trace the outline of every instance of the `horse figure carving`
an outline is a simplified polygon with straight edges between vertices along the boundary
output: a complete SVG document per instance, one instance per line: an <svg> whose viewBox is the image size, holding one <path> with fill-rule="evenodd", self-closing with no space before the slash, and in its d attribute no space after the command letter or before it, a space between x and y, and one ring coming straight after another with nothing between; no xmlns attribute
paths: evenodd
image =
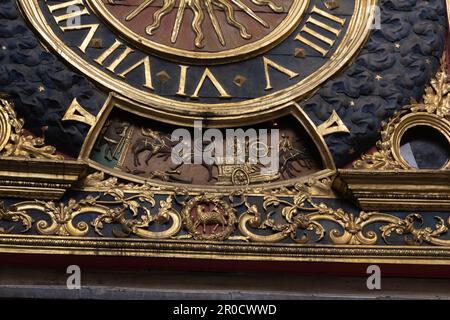
<svg viewBox="0 0 450 320"><path fill-rule="evenodd" d="M206 233L206 225L215 225L212 230L214 233L220 225L223 229L228 224L223 213L216 206L212 209L208 211L208 206L204 204L199 204L196 209L197 220L195 221L193 229L196 230L201 224L203 227L203 233Z"/></svg>
<svg viewBox="0 0 450 320"><path fill-rule="evenodd" d="M150 151L145 160L146 166L153 156L157 155L161 156L165 158L165 161L171 154L172 146L170 140L166 139L162 136L160 132L152 130L148 128L142 128L141 132L144 137L139 139L133 144L132 149L134 164L137 167L141 165L141 162L139 158L140 154L145 151Z"/></svg>
<svg viewBox="0 0 450 320"><path fill-rule="evenodd" d="M148 165L150 160L155 156L160 157L166 162L172 155L172 149L181 141L171 141L171 139L160 132L147 128L142 128L141 133L144 137L136 140L132 145L131 150L133 157L133 162L135 167L141 166L140 154L146 151L149 151L145 160L145 164ZM207 170L208 174L208 182L213 181L213 166L202 161L201 166ZM170 168L171 171L177 171L181 166L191 162L187 161L175 165ZM182 157L184 160L189 159L194 157L194 152L190 152Z"/></svg>
<svg viewBox="0 0 450 320"><path fill-rule="evenodd" d="M280 142L279 155L279 159L280 167L279 171L283 176L286 174L288 178L292 178L296 177L296 173L300 173L302 170L301 168L311 169L313 164L313 160L310 155L307 148L305 146L301 146L295 149L290 140L289 136L282 134L282 138ZM293 164L297 164L300 168L296 168Z"/></svg>

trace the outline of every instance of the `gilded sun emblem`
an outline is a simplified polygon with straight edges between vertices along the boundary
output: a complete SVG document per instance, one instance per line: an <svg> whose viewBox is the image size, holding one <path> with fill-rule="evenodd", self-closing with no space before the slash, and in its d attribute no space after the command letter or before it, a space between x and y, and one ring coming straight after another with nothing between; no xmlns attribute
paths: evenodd
<svg viewBox="0 0 450 320"><path fill-rule="evenodd" d="M205 38L205 24L206 16L208 16L213 29L219 43L225 48L226 42L223 30L223 24L225 23L237 29L240 35L243 39L248 40L252 38L252 34L248 29L245 22L237 18L237 12L242 15L243 14L257 22L260 27L268 29L272 26L262 17L257 12L261 10L254 10L255 6L268 8L273 13L284 13L283 5L271 0L163 0L161 7L153 12L153 18L152 23L147 26L145 30L147 34L151 36L155 34L161 27L162 22L166 16L176 11L175 18L173 22L170 40L172 43L176 43L179 37L183 20L186 19L188 9L192 12L191 28L195 35L194 43L197 48L204 48L203 42ZM143 0L139 5L126 15L125 20L129 22L141 14L155 2L155 0ZM121 0L107 0L110 5L119 4ZM219 18L223 15L223 19Z"/></svg>
<svg viewBox="0 0 450 320"><path fill-rule="evenodd" d="M123 39L148 52L166 58L172 58L177 61L195 63L206 61L219 64L241 58L248 58L269 50L287 38L300 23L304 14L309 6L310 0L86 0L97 16L101 17L106 24Z"/></svg>

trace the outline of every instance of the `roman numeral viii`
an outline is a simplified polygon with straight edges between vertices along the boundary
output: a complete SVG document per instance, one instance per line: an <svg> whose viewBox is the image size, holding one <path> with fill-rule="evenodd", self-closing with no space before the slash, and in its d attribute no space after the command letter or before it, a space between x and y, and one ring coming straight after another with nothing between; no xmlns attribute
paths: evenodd
<svg viewBox="0 0 450 320"><path fill-rule="evenodd" d="M346 21L346 19L335 16L314 6L309 17L300 32L295 39L299 41L325 56L326 56L330 48L334 45L336 37L338 38ZM330 33L334 35L334 39L315 30L325 30L325 33ZM339 27L335 27L335 23L339 25ZM305 35L309 35L306 38Z"/></svg>

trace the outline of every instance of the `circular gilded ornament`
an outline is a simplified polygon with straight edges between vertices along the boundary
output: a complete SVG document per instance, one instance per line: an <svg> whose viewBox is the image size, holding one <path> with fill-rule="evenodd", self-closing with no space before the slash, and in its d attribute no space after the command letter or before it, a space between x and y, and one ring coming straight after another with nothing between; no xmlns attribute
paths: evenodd
<svg viewBox="0 0 450 320"><path fill-rule="evenodd" d="M241 186L243 185L247 185L250 183L250 179L249 175L244 169L240 168L236 169L232 172L232 181L233 185Z"/></svg>
<svg viewBox="0 0 450 320"><path fill-rule="evenodd" d="M18 0L24 16L46 45L69 64L98 84L100 88L126 98L129 102L123 108L140 115L176 124L192 124L192 121L208 119L210 125L225 126L232 124L264 121L275 115L286 114L292 102L302 99L335 74L361 49L370 32L374 15L376 0L348 0L334 1L312 0L70 0L60 1Z"/></svg>
<svg viewBox="0 0 450 320"><path fill-rule="evenodd" d="M196 239L201 240L225 240L234 232L237 221L235 214L235 210L226 202L212 196L202 195L194 198L187 202L183 208L182 213L184 224L189 233Z"/></svg>

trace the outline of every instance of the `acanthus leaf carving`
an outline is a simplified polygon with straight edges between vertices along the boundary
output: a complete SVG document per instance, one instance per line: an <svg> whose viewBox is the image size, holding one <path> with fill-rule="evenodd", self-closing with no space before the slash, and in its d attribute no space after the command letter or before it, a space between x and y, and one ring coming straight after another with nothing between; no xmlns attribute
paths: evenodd
<svg viewBox="0 0 450 320"><path fill-rule="evenodd" d="M53 146L45 145L45 137L35 137L25 131L23 119L18 119L11 102L0 97L0 135L1 139L0 148L0 155L3 157L16 157L30 159L30 158L43 159L63 160L64 158L61 154L56 154L56 150Z"/></svg>

